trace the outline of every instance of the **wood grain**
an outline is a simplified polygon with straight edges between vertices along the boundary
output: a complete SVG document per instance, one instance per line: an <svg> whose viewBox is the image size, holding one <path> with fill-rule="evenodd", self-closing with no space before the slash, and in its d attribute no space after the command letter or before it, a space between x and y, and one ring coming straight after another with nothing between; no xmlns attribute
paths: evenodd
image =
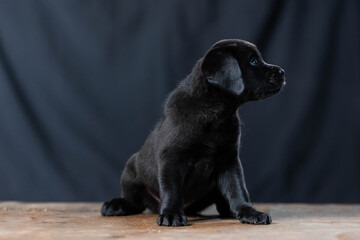
<svg viewBox="0 0 360 240"><path fill-rule="evenodd" d="M197 239L264 239L269 240L284 239L288 240L297 239L317 239L360 240L360 205L316 205L294 204L256 204L258 208L270 212L274 222L270 225L248 225L232 219L219 219L213 206L206 210L203 217L189 217L190 226L175 228L156 226L156 215L150 213L123 217L101 217L99 211L101 204L97 203L34 203L0 202L0 239L85 239Z"/></svg>

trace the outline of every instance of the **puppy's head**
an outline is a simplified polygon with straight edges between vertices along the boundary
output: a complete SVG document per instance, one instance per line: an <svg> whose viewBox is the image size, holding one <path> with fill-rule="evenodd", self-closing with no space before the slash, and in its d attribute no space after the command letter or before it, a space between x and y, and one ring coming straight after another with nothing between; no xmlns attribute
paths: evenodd
<svg viewBox="0 0 360 240"><path fill-rule="evenodd" d="M242 40L223 40L218 42L209 49L202 61L201 70L208 83L233 96L235 96L243 101L263 99L273 95L280 91L285 84L284 70L278 66L269 64L264 61L255 45Z"/></svg>

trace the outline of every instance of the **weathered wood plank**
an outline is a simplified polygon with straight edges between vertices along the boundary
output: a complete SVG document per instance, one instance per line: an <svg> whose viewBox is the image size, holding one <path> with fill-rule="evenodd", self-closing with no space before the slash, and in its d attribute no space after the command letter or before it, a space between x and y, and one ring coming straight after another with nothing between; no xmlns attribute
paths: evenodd
<svg viewBox="0 0 360 240"><path fill-rule="evenodd" d="M323 239L360 240L360 205L316 205L294 204L258 204L257 207L271 213L273 220L273 224L264 226L240 224L238 220L226 219L220 219L216 217L193 217L189 218L191 226L177 228L157 227L155 214L145 214L121 217L101 217L99 211L100 203L34 203L0 202L0 239L111 239L123 238L128 239L223 239L264 239L269 240L284 239L288 240L295 239ZM213 206L203 213L209 215L217 214Z"/></svg>

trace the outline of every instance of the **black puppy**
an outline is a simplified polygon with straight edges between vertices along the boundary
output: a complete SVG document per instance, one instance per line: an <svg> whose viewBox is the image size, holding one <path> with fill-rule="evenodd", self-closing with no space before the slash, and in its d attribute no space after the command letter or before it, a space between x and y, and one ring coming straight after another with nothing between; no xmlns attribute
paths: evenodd
<svg viewBox="0 0 360 240"><path fill-rule="evenodd" d="M285 84L284 70L277 66L265 63L256 47L251 43L241 40L222 40L211 47L202 59L197 62L192 71L169 96L166 102L163 116L146 140L140 151L130 157L121 178L122 198L117 198L103 204L101 212L105 216L118 216L142 213L147 208L160 214L157 220L158 225L167 226L183 226L187 224L186 214L196 214L211 204L215 203L218 211L222 217L233 217L239 219L242 223L259 224L271 224L271 218L268 213L260 212L251 204L248 192L246 188L242 166L239 157L240 121L237 112L239 106L249 101L266 98L280 91Z"/></svg>

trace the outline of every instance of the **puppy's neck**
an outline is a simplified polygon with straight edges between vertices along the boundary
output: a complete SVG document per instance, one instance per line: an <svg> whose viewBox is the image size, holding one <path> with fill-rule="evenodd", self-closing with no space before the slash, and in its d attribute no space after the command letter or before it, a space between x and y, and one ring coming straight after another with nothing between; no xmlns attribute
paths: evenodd
<svg viewBox="0 0 360 240"><path fill-rule="evenodd" d="M208 91L208 87L204 77L201 70L201 64L202 60L200 60L194 65L193 69L189 75L183 80L179 84L178 88L182 90L192 97L203 97L206 92Z"/></svg>

